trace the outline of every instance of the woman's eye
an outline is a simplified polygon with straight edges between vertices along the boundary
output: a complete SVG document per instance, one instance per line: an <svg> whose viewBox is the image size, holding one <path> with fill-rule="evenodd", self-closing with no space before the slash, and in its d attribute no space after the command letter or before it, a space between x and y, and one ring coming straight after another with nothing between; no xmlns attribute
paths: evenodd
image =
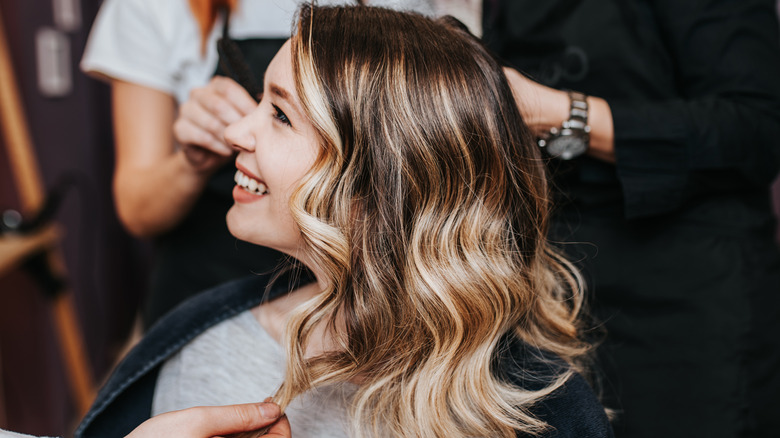
<svg viewBox="0 0 780 438"><path fill-rule="evenodd" d="M291 126L291 124L288 118L284 112L277 106L276 105L272 105L275 111L274 117L281 122L289 126Z"/></svg>

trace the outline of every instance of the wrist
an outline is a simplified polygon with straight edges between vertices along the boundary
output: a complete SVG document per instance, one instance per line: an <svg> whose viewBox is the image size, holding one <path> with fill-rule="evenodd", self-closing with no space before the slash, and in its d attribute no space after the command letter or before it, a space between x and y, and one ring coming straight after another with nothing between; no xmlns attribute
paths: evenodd
<svg viewBox="0 0 780 438"><path fill-rule="evenodd" d="M586 153L589 147L591 126L589 124L589 113L590 107L587 95L574 91L567 91L568 114L561 124L554 126L537 137L538 146L549 156L557 159L568 160L576 158Z"/></svg>
<svg viewBox="0 0 780 438"><path fill-rule="evenodd" d="M542 110L524 112L526 117L525 121L531 130L539 138L547 133L553 128L557 128L561 126L563 122L569 118L570 101L566 91L554 89L548 89L545 93L538 96L539 101L545 104L536 106Z"/></svg>
<svg viewBox="0 0 780 438"><path fill-rule="evenodd" d="M191 187L195 190L199 191L206 183L214 171L201 165L188 154L184 148L179 148L173 157L175 165L177 177L181 183Z"/></svg>
<svg viewBox="0 0 780 438"><path fill-rule="evenodd" d="M221 156L198 146L190 145L181 145L176 154L185 169L185 172L190 173L194 177L205 181L218 169L232 157Z"/></svg>
<svg viewBox="0 0 780 438"><path fill-rule="evenodd" d="M588 101L590 108L590 124L591 126L589 155L600 160L613 163L615 162L614 144L614 128L611 110L606 100L596 97L589 97Z"/></svg>

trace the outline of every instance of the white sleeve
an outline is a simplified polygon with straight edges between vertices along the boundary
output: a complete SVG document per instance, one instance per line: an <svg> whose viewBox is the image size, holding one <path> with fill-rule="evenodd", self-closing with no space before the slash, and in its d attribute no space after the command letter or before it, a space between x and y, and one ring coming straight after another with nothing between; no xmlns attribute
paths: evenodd
<svg viewBox="0 0 780 438"><path fill-rule="evenodd" d="M170 70L171 43L165 39L167 33L159 13L153 7L155 0L106 0L101 7L90 34L80 66L84 72L96 77L122 80L150 87L171 94L175 93L176 72ZM165 2L173 0L159 0Z"/></svg>

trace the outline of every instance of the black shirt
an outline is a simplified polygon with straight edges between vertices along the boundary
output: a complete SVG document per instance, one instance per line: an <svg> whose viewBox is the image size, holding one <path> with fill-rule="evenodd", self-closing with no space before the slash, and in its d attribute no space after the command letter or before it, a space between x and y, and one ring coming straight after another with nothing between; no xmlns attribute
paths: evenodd
<svg viewBox="0 0 780 438"><path fill-rule="evenodd" d="M585 156L567 163L551 160L556 200L552 237L579 266L588 283L590 309L607 333L597 350L597 366L606 405L616 410L615 432L617 437L780 437L780 280L780 253L773 237L776 224L771 209L769 187L780 166L780 42L774 0L485 0L484 40L499 57L541 83L558 89L572 89L607 100L614 122L616 165Z"/></svg>

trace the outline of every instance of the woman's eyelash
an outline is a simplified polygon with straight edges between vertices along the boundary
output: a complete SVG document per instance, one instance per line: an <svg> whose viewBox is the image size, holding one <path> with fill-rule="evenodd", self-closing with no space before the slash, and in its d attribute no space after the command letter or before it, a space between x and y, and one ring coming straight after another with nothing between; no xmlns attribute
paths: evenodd
<svg viewBox="0 0 780 438"><path fill-rule="evenodd" d="M284 112L277 106L272 104L273 109L274 108L275 112L274 117L281 122L289 126L291 126L291 124L288 118Z"/></svg>

